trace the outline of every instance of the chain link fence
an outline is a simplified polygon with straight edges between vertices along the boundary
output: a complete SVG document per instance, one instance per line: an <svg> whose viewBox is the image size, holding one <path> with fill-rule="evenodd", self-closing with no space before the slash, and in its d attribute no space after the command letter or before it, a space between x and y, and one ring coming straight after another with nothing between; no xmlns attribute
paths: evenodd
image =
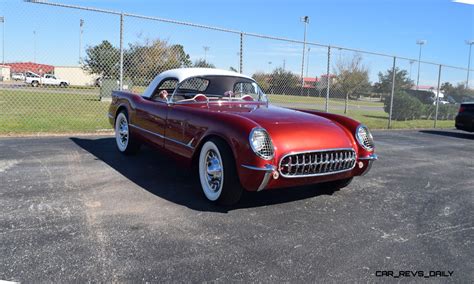
<svg viewBox="0 0 474 284"><path fill-rule="evenodd" d="M38 1L26 1L42 5L21 2L6 9L3 23L18 22L18 33L14 38L17 42L11 45L22 47L8 54L7 61L1 65L0 100L0 133L77 132L110 131L106 116L112 90L128 90L140 94L156 75L163 71L175 68L204 67L232 70L252 76L259 84L273 104L291 108L312 109L343 114L354 118L373 128L412 128L451 127L460 102L474 99L474 91L466 87L467 69L354 49L322 45L310 41L306 42L159 18ZM22 9L22 19L9 19L9 9Z"/></svg>

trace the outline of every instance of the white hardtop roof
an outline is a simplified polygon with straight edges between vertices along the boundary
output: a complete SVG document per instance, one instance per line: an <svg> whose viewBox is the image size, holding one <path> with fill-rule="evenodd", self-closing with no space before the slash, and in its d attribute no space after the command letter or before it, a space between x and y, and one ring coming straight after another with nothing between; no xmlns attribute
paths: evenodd
<svg viewBox="0 0 474 284"><path fill-rule="evenodd" d="M236 72L226 70L211 68L180 68L178 69L173 69L165 71L156 76L155 78L149 85L142 95L145 97L151 97L153 92L161 81L166 78L176 78L180 82L192 77L203 76L231 76L244 78L254 80L250 77Z"/></svg>

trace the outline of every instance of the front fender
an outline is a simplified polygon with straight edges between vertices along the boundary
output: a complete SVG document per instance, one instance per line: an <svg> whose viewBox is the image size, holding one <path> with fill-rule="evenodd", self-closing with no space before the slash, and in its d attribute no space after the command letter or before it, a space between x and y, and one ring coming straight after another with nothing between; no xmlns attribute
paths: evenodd
<svg viewBox="0 0 474 284"><path fill-rule="evenodd" d="M198 158L203 144L212 137L218 137L227 142L233 153L235 160L237 172L242 186L247 190L253 191L258 189L266 172L255 172L241 166L246 165L264 169L266 165L274 164L274 161L263 160L254 153L249 144L249 135L252 129L260 125L252 120L232 113L208 112L202 112L198 117L196 123L207 126L207 128L196 140L196 147L193 156L193 160Z"/></svg>

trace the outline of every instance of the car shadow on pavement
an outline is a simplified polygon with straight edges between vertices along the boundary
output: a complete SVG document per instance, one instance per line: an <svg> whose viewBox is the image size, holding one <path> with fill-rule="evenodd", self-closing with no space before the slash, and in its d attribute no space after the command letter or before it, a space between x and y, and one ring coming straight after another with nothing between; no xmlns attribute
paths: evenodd
<svg viewBox="0 0 474 284"><path fill-rule="evenodd" d="M425 133L428 134L445 136L450 137L465 139L474 140L474 133L464 132L449 131L437 130L420 130L421 133Z"/></svg>
<svg viewBox="0 0 474 284"><path fill-rule="evenodd" d="M137 155L127 156L118 153L115 144L115 138L70 138L74 143L111 167L128 179L149 192L161 198L187 207L194 210L225 213L236 209L256 207L285 203L323 195L332 195L336 190L322 186L315 185L258 192L245 192L239 203L234 206L226 207L213 204L206 199L201 192L199 181L195 174L189 169L182 167L169 157L148 147L143 147Z"/></svg>

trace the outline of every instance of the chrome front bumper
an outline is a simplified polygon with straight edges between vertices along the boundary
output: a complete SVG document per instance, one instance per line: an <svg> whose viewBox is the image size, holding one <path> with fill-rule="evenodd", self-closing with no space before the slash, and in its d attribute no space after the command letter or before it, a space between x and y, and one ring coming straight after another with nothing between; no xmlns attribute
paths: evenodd
<svg viewBox="0 0 474 284"><path fill-rule="evenodd" d="M264 190L270 180L270 178L278 179L279 175L279 172L278 172L276 167L268 164L263 167L258 167L247 165L242 164L241 166L248 169L252 170L265 172L264 176L257 190L258 191ZM359 157L358 160L361 161L367 161L368 165L367 166L364 170L361 175L363 175L367 174L370 170L374 161L378 159L378 157L375 153L365 157Z"/></svg>
<svg viewBox="0 0 474 284"><path fill-rule="evenodd" d="M278 173L275 166L267 164L263 167L258 167L246 165L240 165L243 167L248 169L257 171L261 171L265 172L264 178L263 178L261 183L258 188L257 191L260 191L264 189L267 185L270 180L270 178L276 174L277 175L276 178L278 178Z"/></svg>
<svg viewBox="0 0 474 284"><path fill-rule="evenodd" d="M365 170L361 173L362 176L367 174L370 170L374 161L378 160L378 156L374 153L370 155L365 157L360 157L359 160L363 161L367 161L368 163L368 164Z"/></svg>

